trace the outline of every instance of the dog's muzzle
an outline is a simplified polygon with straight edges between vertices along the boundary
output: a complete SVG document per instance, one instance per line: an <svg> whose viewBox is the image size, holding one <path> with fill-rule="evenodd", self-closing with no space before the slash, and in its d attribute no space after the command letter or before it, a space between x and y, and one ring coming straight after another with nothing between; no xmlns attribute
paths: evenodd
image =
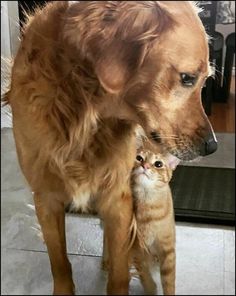
<svg viewBox="0 0 236 296"><path fill-rule="evenodd" d="M214 133L212 129L211 129L209 133L202 139L200 143L196 144L195 150L190 149L187 151L182 151L180 147L178 150L178 146L177 144L177 149L169 149L169 152L179 158L183 160L191 160L199 156L205 156L209 155L213 153L217 150L217 140ZM163 144L162 141L161 137L159 133L154 131L150 133L150 138L158 144Z"/></svg>

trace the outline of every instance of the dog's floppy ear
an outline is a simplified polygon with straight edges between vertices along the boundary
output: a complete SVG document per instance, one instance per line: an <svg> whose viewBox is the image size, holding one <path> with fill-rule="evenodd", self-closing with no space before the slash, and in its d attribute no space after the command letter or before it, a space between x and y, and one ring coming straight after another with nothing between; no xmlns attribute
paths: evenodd
<svg viewBox="0 0 236 296"><path fill-rule="evenodd" d="M154 1L145 1L133 4L129 1L120 1L127 3L117 5L120 7L112 7L112 11L109 11L109 7L107 5L107 11L109 22L110 31L108 30L109 41L105 41L106 46L99 48L100 55L95 64L95 72L102 86L110 93L118 93L123 90L126 84L136 71L142 64L148 51L152 44L158 37L162 33L172 25L172 21L168 13L162 9L158 3ZM116 10L120 13L120 17L117 17ZM106 13L103 20L106 23ZM126 7L127 5L131 7Z"/></svg>
<svg viewBox="0 0 236 296"><path fill-rule="evenodd" d="M95 71L100 82L103 87L107 91L111 93L119 93L123 89L125 85L129 80L134 72L142 63L145 53L145 45L133 42L121 41L116 42L115 39L106 49L96 63Z"/></svg>
<svg viewBox="0 0 236 296"><path fill-rule="evenodd" d="M135 72L142 64L145 58L147 52L154 40L172 25L172 20L165 8L163 9L161 4L157 1L82 1L71 6L68 10L64 28L64 37L78 48L83 58L88 59L93 64L95 72L102 86L110 93L117 93L121 91Z"/></svg>

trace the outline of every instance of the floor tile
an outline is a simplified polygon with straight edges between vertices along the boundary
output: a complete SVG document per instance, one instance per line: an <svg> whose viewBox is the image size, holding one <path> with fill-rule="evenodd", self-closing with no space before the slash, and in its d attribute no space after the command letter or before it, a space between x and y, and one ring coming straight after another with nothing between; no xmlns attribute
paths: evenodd
<svg viewBox="0 0 236 296"><path fill-rule="evenodd" d="M24 188L27 187L27 183L20 169L17 157L16 152L15 144L13 136L12 129L5 129L1 130L1 191L11 190L11 191Z"/></svg>
<svg viewBox="0 0 236 296"><path fill-rule="evenodd" d="M23 189L28 186L26 181L19 167L17 157L16 159L15 151L10 151L7 153L3 153L1 157L1 182L2 186L1 191L5 191L9 190L14 191L14 190Z"/></svg>
<svg viewBox="0 0 236 296"><path fill-rule="evenodd" d="M177 284L176 291L176 295L223 295L223 271L217 272L204 272L199 268L192 266L192 268L184 269L177 267L177 273L176 280Z"/></svg>
<svg viewBox="0 0 236 296"><path fill-rule="evenodd" d="M3 256L2 265L4 272L2 272L2 294L7 295L50 295L52 292L52 277L51 275L49 261L47 253L42 252L22 251L5 249L2 253ZM76 295L105 295L106 281L106 274L100 270L100 258L94 257L69 255L69 259L72 265L74 282L76 287Z"/></svg>
<svg viewBox="0 0 236 296"><path fill-rule="evenodd" d="M50 295L52 288L52 279L50 271L50 267L48 257L46 253L3 249L2 252L1 273L1 287L2 295Z"/></svg>
<svg viewBox="0 0 236 296"><path fill-rule="evenodd" d="M181 266L182 270L186 272L186 276L188 276L188 271L193 270L197 273L203 274L207 272L219 272L223 271L223 252L224 248L223 237L223 230L219 229L214 229L194 227L178 226L176 228L176 238L177 260L177 265Z"/></svg>
<svg viewBox="0 0 236 296"><path fill-rule="evenodd" d="M9 200L5 203L4 201L4 206L6 210L3 214L1 218L2 223L1 228L2 230L1 235L3 248L4 247L21 250L45 251L46 247L43 242L40 227L34 211L30 210L23 201L23 194L26 194L25 189L12 192L4 192L4 195L8 193ZM100 220L97 218L86 218L79 216L66 215L66 222L67 252L70 254L93 255L102 256L103 233L100 224ZM14 200L22 198L22 204Z"/></svg>
<svg viewBox="0 0 236 296"><path fill-rule="evenodd" d="M35 213L26 205L31 204L33 204L33 199L32 194L27 187L22 189L11 191L9 190L5 191L1 191L1 200L2 204L1 219L2 224L0 225L4 226L8 221L14 217L14 215L20 214L25 215L35 216Z"/></svg>
<svg viewBox="0 0 236 296"><path fill-rule="evenodd" d="M50 295L52 291L52 279L48 257L46 253L42 252L22 251L16 250L2 249L2 272L1 276L2 280L2 295ZM100 269L101 258L97 257L69 255L69 259L72 265L74 282L76 287L76 295L106 295L106 290L107 274ZM130 284L130 295L142 295L143 291L140 282L137 280L132 280Z"/></svg>
<svg viewBox="0 0 236 296"><path fill-rule="evenodd" d="M235 272L235 231L224 230L224 271L229 272Z"/></svg>
<svg viewBox="0 0 236 296"><path fill-rule="evenodd" d="M37 221L34 216L30 216L25 214L17 213L8 221L2 229L2 247L6 247L12 249L22 250L26 250L45 251L46 247L39 235L40 231L37 228Z"/></svg>
<svg viewBox="0 0 236 296"><path fill-rule="evenodd" d="M178 225L176 228L176 268L177 272L176 281L176 289L177 295L221 295L223 292L223 252L224 248L223 239L223 229L212 229L201 227L194 227Z"/></svg>
<svg viewBox="0 0 236 296"><path fill-rule="evenodd" d="M224 295L235 295L235 273L233 272L225 272L224 275Z"/></svg>
<svg viewBox="0 0 236 296"><path fill-rule="evenodd" d="M103 241L103 231L100 225L100 220L97 218L85 218L76 216L72 216L68 215L66 219L66 232L68 244L67 249L69 254L71 253L83 255L100 256L102 255Z"/></svg>

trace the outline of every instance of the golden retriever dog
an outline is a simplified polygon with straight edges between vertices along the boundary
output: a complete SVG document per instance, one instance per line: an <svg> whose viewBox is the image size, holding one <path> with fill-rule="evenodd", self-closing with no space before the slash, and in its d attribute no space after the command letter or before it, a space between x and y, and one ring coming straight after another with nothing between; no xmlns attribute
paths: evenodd
<svg viewBox="0 0 236 296"><path fill-rule="evenodd" d="M135 157L135 128L138 123L151 140L179 159L189 160L212 153L216 150L217 146L212 129L201 104L201 89L209 73L207 37L193 2L177 1L85 1L71 3L67 1L54 1L30 16L24 28L21 43L13 65L10 89L5 98L12 107L13 119L13 129L20 166L34 194L34 199L37 215L48 250L53 278L55 295L70 295L74 293L71 265L67 257L65 233L65 209L71 202L84 212L93 206L105 223L110 261L107 289L108 294L128 294L129 279L127 246L130 240L129 229L132 218L133 208L130 186L130 175Z"/></svg>

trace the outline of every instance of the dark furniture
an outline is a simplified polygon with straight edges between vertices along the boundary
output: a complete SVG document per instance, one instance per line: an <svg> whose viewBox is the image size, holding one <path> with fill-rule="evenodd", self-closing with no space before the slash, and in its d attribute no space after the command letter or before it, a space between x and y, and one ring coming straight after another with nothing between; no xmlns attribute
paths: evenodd
<svg viewBox="0 0 236 296"><path fill-rule="evenodd" d="M223 1L199 1L200 7L203 8L203 12L199 14L207 33L211 36L211 41L209 45L210 53L210 62L215 69L214 78L208 78L206 85L203 89L202 96L203 104L206 114L209 115L211 114L211 105L213 101L222 103L227 102L230 94L230 90L233 64L235 52L235 33L229 34L225 41L222 34L215 31L215 27L216 23L228 24L229 23L234 23L233 11L229 9L230 4ZM226 46L226 53L224 65L224 70L222 66L223 60L223 49L225 44Z"/></svg>
<svg viewBox="0 0 236 296"><path fill-rule="evenodd" d="M213 65L215 69L212 92L213 100L217 102L221 100L222 96L222 70L223 54L224 40L224 36L220 33L215 31L212 37L213 57Z"/></svg>
<svg viewBox="0 0 236 296"><path fill-rule="evenodd" d="M216 18L217 12L217 1L198 1L199 5L203 10L199 15L200 19L201 19L206 31L209 36L213 36L215 33ZM202 100L203 106L207 115L211 115L211 106L213 99L213 89L215 81L214 81L213 77L209 77L206 82L206 84L202 91ZM209 59L211 63L214 63L215 56L214 51L214 42L210 42L209 45L209 49L210 55Z"/></svg>
<svg viewBox="0 0 236 296"><path fill-rule="evenodd" d="M223 83L222 92L222 100L223 102L227 102L228 99L230 94L230 89L232 74L233 62L235 54L235 33L232 33L228 35L226 39L226 53L224 67Z"/></svg>

